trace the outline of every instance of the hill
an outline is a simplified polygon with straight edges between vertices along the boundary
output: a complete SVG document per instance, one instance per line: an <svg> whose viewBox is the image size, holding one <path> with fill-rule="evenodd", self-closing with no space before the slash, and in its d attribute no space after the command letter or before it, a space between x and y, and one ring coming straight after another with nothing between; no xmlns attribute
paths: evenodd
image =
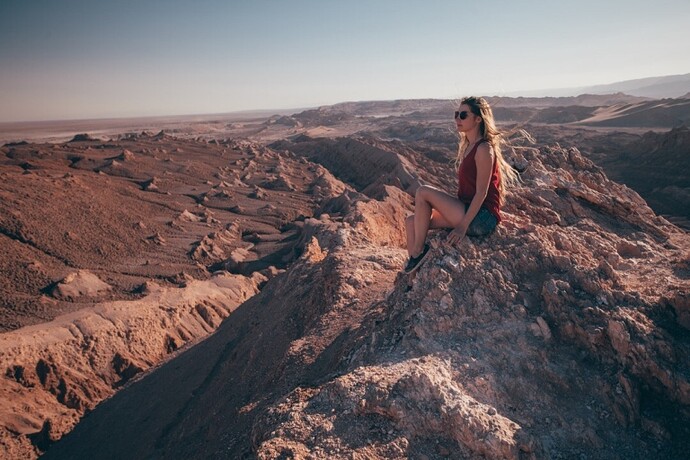
<svg viewBox="0 0 690 460"><path fill-rule="evenodd" d="M505 96L515 97L520 96L530 96L534 97L547 96L567 97L574 96L585 93L596 95L616 93L620 92L633 96L656 99L671 98L677 98L682 97L690 91L690 74L682 74L680 75L672 75L652 77L621 81L607 84L570 88L547 89L527 91L518 91L509 93Z"/></svg>
<svg viewBox="0 0 690 460"><path fill-rule="evenodd" d="M601 112L602 106L557 105L537 100L496 107L511 117L528 116L529 122L501 126L515 134L506 153L524 180L508 197L504 223L494 235L452 248L443 245L444 231L432 235L432 255L415 278L398 274L405 260L403 225L415 188L422 182L453 191L457 134L452 131L451 100L350 103L266 119L176 124L173 132L121 134L107 140L93 134L70 134L71 141L59 144L8 143L0 148L0 244L6 256L0 263L2 297L0 347L0 457L31 458L44 451L53 458L192 457L408 457L607 458L687 458L688 396L688 234L653 213L636 192L612 181L587 156L613 172L632 172L642 191L647 177L679 188L671 193L653 189L651 195L682 206L683 159L688 141L685 128L645 133L645 128L610 129L563 121ZM674 108L665 101L655 101L664 111ZM620 101L621 105L645 104L643 100Z"/></svg>
<svg viewBox="0 0 690 460"><path fill-rule="evenodd" d="M213 336L102 403L60 442L49 448L46 458L199 458L218 457L241 458L450 458L612 458L686 458L690 408L690 347L686 339L690 327L688 235L654 214L635 192L608 180L604 173L575 149L533 145L515 138L511 161L526 166L522 185L509 195L505 223L494 235L452 248L443 245L444 231L432 236L432 256L413 278L398 273L404 261L402 227L411 199L386 178L381 182L366 170L341 166L332 173L353 183L355 189L328 200L314 217L305 219L300 258L224 321ZM298 141L280 145L281 149L317 162L328 160ZM350 165L368 158L361 141L335 144L351 154ZM410 162L415 150L405 150L392 157ZM396 149L396 143L381 143L378 148Z"/></svg>
<svg viewBox="0 0 690 460"><path fill-rule="evenodd" d="M592 86L585 88L585 91L594 94L607 94L613 92L623 92L634 96L647 97L656 99L669 98L677 98L682 96L690 91L690 74L685 74L681 75L677 75L654 77L623 81L610 84Z"/></svg>

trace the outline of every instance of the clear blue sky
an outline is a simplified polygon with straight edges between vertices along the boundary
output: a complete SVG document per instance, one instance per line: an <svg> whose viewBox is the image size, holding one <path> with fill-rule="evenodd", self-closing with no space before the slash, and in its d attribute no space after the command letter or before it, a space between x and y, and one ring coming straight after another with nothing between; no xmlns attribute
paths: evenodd
<svg viewBox="0 0 690 460"><path fill-rule="evenodd" d="M229 111L307 107L352 100L378 100L404 98L454 98L470 94L500 95L514 91L584 86L645 77L689 73L690 65L690 0L581 0L577 1L441 0L416 1L276 0L235 1L205 0L187 1L169 0L0 0L0 121L39 120L225 112Z"/></svg>

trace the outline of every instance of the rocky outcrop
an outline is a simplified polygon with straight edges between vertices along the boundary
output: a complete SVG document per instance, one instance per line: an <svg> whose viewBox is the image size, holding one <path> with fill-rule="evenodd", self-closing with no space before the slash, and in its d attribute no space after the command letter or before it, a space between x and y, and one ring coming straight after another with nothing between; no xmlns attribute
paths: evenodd
<svg viewBox="0 0 690 460"><path fill-rule="evenodd" d="M239 226L235 224L224 230L217 232L211 233L205 236L199 241L193 245L190 255L193 259L206 264L210 264L220 262L228 258L228 254L237 246L237 242L240 238L240 233Z"/></svg>
<svg viewBox="0 0 690 460"><path fill-rule="evenodd" d="M633 192L609 181L575 151L522 149L530 167L523 186L512 193L504 226L493 236L452 248L443 245L443 233L433 238L432 257L413 280L400 276L391 295L352 344L339 377L321 385L299 387L271 406L253 427L258 458L279 458L286 455L338 458L364 457L495 458L613 457L642 458L659 455L680 458L688 453L685 441L690 410L690 385L687 377L689 350L683 345L684 317L668 308L670 296L680 307L690 286L687 274L688 237L652 214Z"/></svg>

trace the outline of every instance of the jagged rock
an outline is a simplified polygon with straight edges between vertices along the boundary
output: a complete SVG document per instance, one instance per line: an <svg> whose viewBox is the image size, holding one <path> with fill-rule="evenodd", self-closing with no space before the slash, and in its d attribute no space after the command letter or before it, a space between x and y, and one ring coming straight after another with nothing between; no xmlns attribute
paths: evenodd
<svg viewBox="0 0 690 460"><path fill-rule="evenodd" d="M267 280L269 280L279 275L280 274L285 272L285 270L281 270L277 268L274 266L269 266L269 267L261 271L261 273L265 276Z"/></svg>
<svg viewBox="0 0 690 460"><path fill-rule="evenodd" d="M225 190L221 190L213 194L214 199L215 198L222 199L234 199L234 195L231 193Z"/></svg>
<svg viewBox="0 0 690 460"><path fill-rule="evenodd" d="M252 191L248 196L255 199L262 200L267 199L268 195L261 187L257 186L255 186Z"/></svg>
<svg viewBox="0 0 690 460"><path fill-rule="evenodd" d="M305 260L311 263L317 263L322 261L326 256L327 252L323 251L320 246L317 239L313 236L307 245L306 245L303 253L301 257Z"/></svg>
<svg viewBox="0 0 690 460"><path fill-rule="evenodd" d="M166 239L158 232L153 235L149 236L147 239L152 242L158 245L165 245L166 243Z"/></svg>
<svg viewBox="0 0 690 460"><path fill-rule="evenodd" d="M267 181L262 184L264 188L272 190L291 191L295 191L295 188L288 177L283 174L278 174L275 178Z"/></svg>
<svg viewBox="0 0 690 460"><path fill-rule="evenodd" d="M152 177L152 178L147 180L140 183L142 187L143 190L148 191L158 191L159 189L158 184L158 180L156 177Z"/></svg>
<svg viewBox="0 0 690 460"><path fill-rule="evenodd" d="M260 215L273 215L277 212L278 208L277 209L274 205L268 204L264 206L263 206L256 211Z"/></svg>
<svg viewBox="0 0 690 460"><path fill-rule="evenodd" d="M201 222L202 218L192 213L185 209L182 213L178 215L177 219L186 222Z"/></svg>
<svg viewBox="0 0 690 460"><path fill-rule="evenodd" d="M244 248L240 247L232 251L228 258L225 262L225 269L231 272L238 271L239 267L251 254L248 248Z"/></svg>
<svg viewBox="0 0 690 460"><path fill-rule="evenodd" d="M135 157L134 153L126 149L117 157L116 158L121 161L132 161L136 158Z"/></svg>
<svg viewBox="0 0 690 460"><path fill-rule="evenodd" d="M318 165L318 169L315 173L319 174L316 181L311 185L313 194L323 199L332 198L339 196L346 190L347 186L333 176L327 169L320 165Z"/></svg>
<svg viewBox="0 0 690 460"><path fill-rule="evenodd" d="M490 458L517 459L530 441L517 433L523 429L515 422L497 413L496 409L469 396L453 377L454 370L449 362L435 357L408 360L402 363L359 368L314 390L295 391L269 411L260 421L265 429L294 435L289 443L277 437L262 443L257 452L258 458L279 458L293 449L322 458L343 458L349 455L373 458L405 458L409 455L411 440L418 438L438 438L455 442L451 448L456 458ZM337 424L346 428L352 438L370 439L358 445L348 445L339 435L341 431L333 423L337 418ZM325 431L324 434L314 439L314 434ZM300 411L290 412L297 405Z"/></svg>
<svg viewBox="0 0 690 460"><path fill-rule="evenodd" d="M193 246L190 255L193 259L205 263L218 262L227 259L226 252L237 245L237 233L230 230L223 230L223 231L211 233L205 236Z"/></svg>

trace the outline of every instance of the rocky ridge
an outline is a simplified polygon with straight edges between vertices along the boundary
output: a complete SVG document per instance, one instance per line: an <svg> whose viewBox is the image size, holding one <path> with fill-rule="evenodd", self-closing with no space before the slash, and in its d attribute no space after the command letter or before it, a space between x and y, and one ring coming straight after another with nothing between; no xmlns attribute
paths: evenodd
<svg viewBox="0 0 690 460"><path fill-rule="evenodd" d="M522 149L530 167L524 186L511 194L505 225L492 237L447 249L438 234L431 258L412 281L401 276L376 317L350 346L343 372L322 385L298 387L269 408L254 426L255 449L259 458L306 457L348 458L359 455L381 458L425 457L430 458L573 458L646 458L655 455L671 458L685 457L690 397L688 374L688 237L653 215L634 192L612 183L574 150Z"/></svg>
<svg viewBox="0 0 690 460"><path fill-rule="evenodd" d="M207 281L189 280L185 288L171 291L152 283L147 284L145 296L139 300L100 303L92 309L71 313L44 325L32 326L0 335L0 368L5 370L0 391L0 414L3 424L0 430L0 452L7 458L32 457L71 430L81 417L138 375L174 355L177 351L206 337L239 305L258 292L258 285L266 279L257 274L253 279L239 275L219 274Z"/></svg>

